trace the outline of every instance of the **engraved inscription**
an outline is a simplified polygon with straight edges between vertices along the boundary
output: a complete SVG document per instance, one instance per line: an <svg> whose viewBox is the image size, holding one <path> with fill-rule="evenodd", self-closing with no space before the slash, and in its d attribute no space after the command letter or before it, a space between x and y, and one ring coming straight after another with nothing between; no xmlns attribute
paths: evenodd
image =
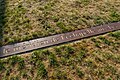
<svg viewBox="0 0 120 80"><path fill-rule="evenodd" d="M62 36L59 37L63 40L64 40L64 37Z"/></svg>
<svg viewBox="0 0 120 80"><path fill-rule="evenodd" d="M10 49L8 48L4 48L3 51L4 54L6 54L10 53Z"/></svg>
<svg viewBox="0 0 120 80"><path fill-rule="evenodd" d="M18 51L22 48L19 46L14 46L13 49L15 51L13 52Z"/></svg>
<svg viewBox="0 0 120 80"><path fill-rule="evenodd" d="M107 27L110 29L111 29L113 28L108 25Z"/></svg>
<svg viewBox="0 0 120 80"><path fill-rule="evenodd" d="M87 32L90 33L94 33L94 31L90 29L88 29Z"/></svg>
<svg viewBox="0 0 120 80"><path fill-rule="evenodd" d="M100 28L99 30L98 28L98 32L100 32L104 31L104 28Z"/></svg>
<svg viewBox="0 0 120 80"><path fill-rule="evenodd" d="M52 38L51 42L55 43L56 42L59 40L55 38Z"/></svg>
<svg viewBox="0 0 120 80"><path fill-rule="evenodd" d="M0 54L1 52L0 56L1 55L0 57L3 57L7 55L11 55L23 52L27 52L26 51L40 48L49 46L54 45L56 44L65 42L73 40L80 39L87 37L94 36L92 35L97 35L103 33L105 33L109 31L112 31L120 29L120 22L115 23L117 24L113 23L109 24L95 27L85 29L72 32L70 32L63 34L59 34L54 36L44 37L46 38L41 38L37 39L24 42L20 43L18 43L11 45L7 46L7 45L0 48Z"/></svg>

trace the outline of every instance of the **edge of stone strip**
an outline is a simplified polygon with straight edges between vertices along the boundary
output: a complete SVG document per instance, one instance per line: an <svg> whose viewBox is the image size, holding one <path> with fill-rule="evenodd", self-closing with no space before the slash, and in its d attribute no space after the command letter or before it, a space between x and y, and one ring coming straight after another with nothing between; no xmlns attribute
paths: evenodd
<svg viewBox="0 0 120 80"><path fill-rule="evenodd" d="M70 32L59 34L55 35L42 38L35 39L31 40L18 43L12 44L13 45L8 45L0 47L0 58L5 58L3 57L11 56L17 54L19 54L34 50L41 48L43 48L56 45L64 43L73 41L81 39L88 37L94 36L102 34L113 31L120 30L120 22L114 22L116 23L111 23L99 26L88 28L80 30L78 30Z"/></svg>

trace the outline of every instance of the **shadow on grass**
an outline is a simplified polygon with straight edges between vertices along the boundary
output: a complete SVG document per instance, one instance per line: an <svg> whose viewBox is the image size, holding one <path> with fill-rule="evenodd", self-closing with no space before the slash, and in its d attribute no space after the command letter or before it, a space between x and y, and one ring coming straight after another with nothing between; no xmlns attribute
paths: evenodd
<svg viewBox="0 0 120 80"><path fill-rule="evenodd" d="M3 30L5 23L5 10L6 6L5 8L6 4L5 0L0 0L0 46L2 46L3 42Z"/></svg>

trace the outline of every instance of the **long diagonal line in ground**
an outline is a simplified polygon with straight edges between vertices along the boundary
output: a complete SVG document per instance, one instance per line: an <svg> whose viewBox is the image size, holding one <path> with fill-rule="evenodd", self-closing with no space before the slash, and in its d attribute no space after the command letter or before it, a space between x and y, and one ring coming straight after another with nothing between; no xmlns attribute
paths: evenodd
<svg viewBox="0 0 120 80"><path fill-rule="evenodd" d="M111 23L99 26L88 28L80 30L78 30L74 31L61 34L59 34L55 35L42 38L40 38L36 39L23 42L10 45L7 45L0 48L0 56L1 58L17 54L22 53L33 50L41 48L45 48L46 47L55 45L63 43L72 41L88 37L98 35L112 31L119 30L120 28L120 22L114 22L116 23Z"/></svg>

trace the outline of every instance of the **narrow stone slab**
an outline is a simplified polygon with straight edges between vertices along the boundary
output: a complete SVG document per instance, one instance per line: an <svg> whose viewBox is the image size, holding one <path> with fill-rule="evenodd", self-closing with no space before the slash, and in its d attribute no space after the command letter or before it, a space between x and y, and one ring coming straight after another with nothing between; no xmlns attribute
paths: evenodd
<svg viewBox="0 0 120 80"><path fill-rule="evenodd" d="M28 51L34 50L40 48L42 48L58 44L71 41L80 39L88 37L97 35L112 31L119 30L120 28L120 22L115 22L117 23L112 23L99 26L88 28L84 29L71 32L60 34L47 37L36 39L23 42L10 45L7 45L0 48L0 57L4 57L16 54L21 53Z"/></svg>

